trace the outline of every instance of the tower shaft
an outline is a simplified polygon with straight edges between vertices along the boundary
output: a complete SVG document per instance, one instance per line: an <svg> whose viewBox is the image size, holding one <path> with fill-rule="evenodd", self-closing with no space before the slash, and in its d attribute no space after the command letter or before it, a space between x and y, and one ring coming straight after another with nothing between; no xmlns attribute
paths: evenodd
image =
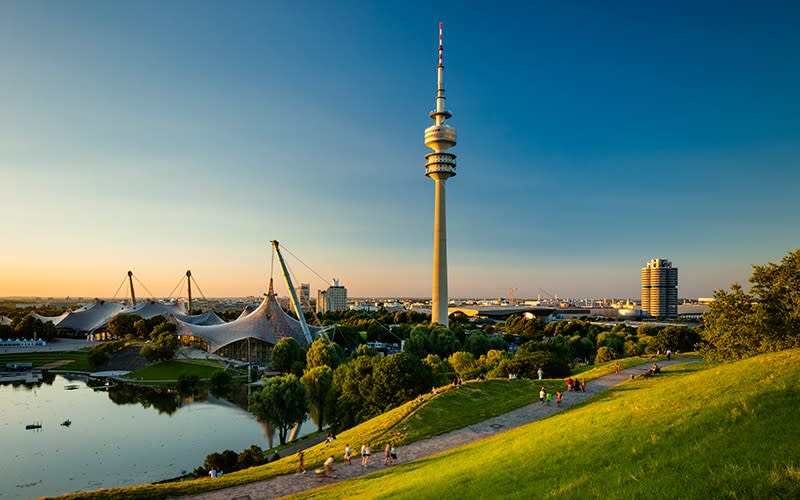
<svg viewBox="0 0 800 500"><path fill-rule="evenodd" d="M446 219L446 179L432 176L435 183L434 230L432 292L432 323L439 323L448 326L448 304L449 300L448 291L447 258Z"/></svg>

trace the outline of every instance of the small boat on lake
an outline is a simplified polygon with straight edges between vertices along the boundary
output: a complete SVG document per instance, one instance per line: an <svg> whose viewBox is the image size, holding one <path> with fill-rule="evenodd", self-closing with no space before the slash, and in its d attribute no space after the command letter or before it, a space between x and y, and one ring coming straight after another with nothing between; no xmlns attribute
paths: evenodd
<svg viewBox="0 0 800 500"><path fill-rule="evenodd" d="M65 390L75 390L80 388L81 387L77 384L69 384L64 387Z"/></svg>
<svg viewBox="0 0 800 500"><path fill-rule="evenodd" d="M27 424L26 426L26 430L34 430L41 429L42 427L41 423L34 423L30 424Z"/></svg>
<svg viewBox="0 0 800 500"><path fill-rule="evenodd" d="M66 420L59 425L63 426L68 427L71 425L71 421L68 419Z"/></svg>

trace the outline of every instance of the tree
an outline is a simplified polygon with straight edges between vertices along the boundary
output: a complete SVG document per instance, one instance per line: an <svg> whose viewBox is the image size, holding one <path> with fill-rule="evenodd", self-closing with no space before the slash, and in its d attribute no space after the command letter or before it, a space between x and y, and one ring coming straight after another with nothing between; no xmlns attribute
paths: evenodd
<svg viewBox="0 0 800 500"><path fill-rule="evenodd" d="M696 344L700 341L700 337L697 332L692 329L670 326L661 329L652 341L650 347L663 353L668 350L685 352L694 350Z"/></svg>
<svg viewBox="0 0 800 500"><path fill-rule="evenodd" d="M272 351L271 362L271 368L276 371L284 373L288 373L293 372L293 366L295 362L302 362L304 367L305 363L306 353L295 339L291 337L284 337L276 343Z"/></svg>
<svg viewBox="0 0 800 500"><path fill-rule="evenodd" d="M489 351L490 347L490 343L488 338L484 332L480 330L476 330L468 335L465 340L465 350L473 354L475 357L479 357Z"/></svg>
<svg viewBox="0 0 800 500"><path fill-rule="evenodd" d="M447 361L442 359L438 355L430 354L421 361L430 368L433 379L432 381L434 386L442 386L447 384L454 378L456 374L451 365Z"/></svg>
<svg viewBox="0 0 800 500"><path fill-rule="evenodd" d="M426 327L416 327L410 332L409 337L405 342L403 351L413 355L421 359L423 358L432 352L432 344Z"/></svg>
<svg viewBox="0 0 800 500"><path fill-rule="evenodd" d="M783 257L779 264L756 265L750 278L751 290L747 293L737 284L732 285L730 292L718 289L715 293L715 301L710 304L710 309L704 316L704 328L702 337L706 344L701 351L708 358L714 360L738 360L761 353L800 346L800 248Z"/></svg>
<svg viewBox="0 0 800 500"><path fill-rule="evenodd" d="M13 334L18 338L30 339L37 338L47 340L54 338L57 333L56 327L50 322L44 322L29 315L27 315L13 322L12 326Z"/></svg>
<svg viewBox="0 0 800 500"><path fill-rule="evenodd" d="M471 378L477 374L476 361L474 356L468 352L460 351L452 354L447 360L459 376L463 378Z"/></svg>
<svg viewBox="0 0 800 500"><path fill-rule="evenodd" d="M461 343L458 340L452 331L446 327L436 326L430 332L429 336L432 350L431 352L440 356L441 357L445 357L449 356L453 353L462 349Z"/></svg>
<svg viewBox="0 0 800 500"><path fill-rule="evenodd" d="M174 330L175 325L170 323L163 323L151 333L152 340L144 345L140 351L140 355L149 361L153 362L172 359L179 347L179 342L176 336L169 330Z"/></svg>
<svg viewBox="0 0 800 500"><path fill-rule="evenodd" d="M263 451L261 448L255 445L252 445L238 454L237 461L237 469L243 469L264 464L266 462Z"/></svg>
<svg viewBox="0 0 800 500"><path fill-rule="evenodd" d="M280 444L286 444L286 439L289 431L296 423L300 422L305 418L308 408L306 389L294 374L275 377L266 379L262 390L252 395L251 410L259 420L269 423L278 431Z"/></svg>
<svg viewBox="0 0 800 500"><path fill-rule="evenodd" d="M492 349L485 354L480 356L476 363L477 368L484 373L491 374L491 376L503 376L497 374L496 370L503 360L507 359L507 355L505 351L503 351Z"/></svg>
<svg viewBox="0 0 800 500"><path fill-rule="evenodd" d="M313 416L315 417L318 425L318 430L322 432L324 424L328 422L329 417L333 410L334 402L331 398L331 391L333 384L333 370L328 366L317 366L306 371L300 380L307 392L309 405Z"/></svg>
<svg viewBox="0 0 800 500"><path fill-rule="evenodd" d="M335 344L326 339L320 337L313 342L306 353L306 369L308 370L320 366L328 366L334 369L339 365L340 361L339 355L336 349Z"/></svg>
<svg viewBox="0 0 800 500"><path fill-rule="evenodd" d="M357 357L347 363L341 365L335 370L333 383L336 396L336 414L339 424L344 428L348 428L378 414L368 403L374 371L381 359L376 355L369 355L370 351L374 351L364 346L360 346Z"/></svg>
<svg viewBox="0 0 800 500"><path fill-rule="evenodd" d="M368 402L379 412L384 412L408 401L423 393L430 391L432 387L432 374L430 368L419 359L407 353L399 353L381 359L375 370L372 381L372 389Z"/></svg>
<svg viewBox="0 0 800 500"><path fill-rule="evenodd" d="M595 364L601 363L615 359L617 357L615 352L612 348L605 346L598 348L597 353L595 359Z"/></svg>
<svg viewBox="0 0 800 500"><path fill-rule="evenodd" d="M109 320L107 331L112 337L119 338L123 338L127 335L137 335L137 328L134 326L136 322L142 319L139 315L134 314L118 313Z"/></svg>
<svg viewBox="0 0 800 500"><path fill-rule="evenodd" d="M217 453L217 452L207 455L204 465L204 469L207 471L214 469L227 473L237 470L238 455L233 450L226 450L221 453Z"/></svg>
<svg viewBox="0 0 800 500"><path fill-rule="evenodd" d="M596 343L598 348L607 347L613 350L615 358L623 355L625 341L624 337L617 333L613 332L602 332L596 338Z"/></svg>

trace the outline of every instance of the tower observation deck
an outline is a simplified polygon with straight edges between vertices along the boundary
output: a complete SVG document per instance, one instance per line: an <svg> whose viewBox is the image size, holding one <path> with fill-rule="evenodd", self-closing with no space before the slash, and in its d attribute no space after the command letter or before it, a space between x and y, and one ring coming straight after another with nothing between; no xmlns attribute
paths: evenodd
<svg viewBox="0 0 800 500"><path fill-rule="evenodd" d="M448 290L447 267L446 226L446 193L445 184L447 179L456 175L456 155L446 151L457 144L456 129L445 121L453 115L445 109L443 52L443 32L442 23L439 23L439 35L436 106L435 110L430 113L430 117L434 120L434 124L425 130L424 145L434 151L426 155L426 167L425 174L435 182L434 238L433 280L432 287L432 322L448 326Z"/></svg>

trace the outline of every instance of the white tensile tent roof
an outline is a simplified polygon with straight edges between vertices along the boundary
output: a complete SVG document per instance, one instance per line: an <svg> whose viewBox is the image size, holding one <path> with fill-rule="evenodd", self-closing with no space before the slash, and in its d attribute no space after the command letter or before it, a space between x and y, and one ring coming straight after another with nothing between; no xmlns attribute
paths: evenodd
<svg viewBox="0 0 800 500"><path fill-rule="evenodd" d="M56 325L59 330L72 330L76 332L91 332L107 324L110 318L124 310L125 306L121 303L95 299L94 301L74 311L69 312L64 318L59 321Z"/></svg>
<svg viewBox="0 0 800 500"><path fill-rule="evenodd" d="M58 325L61 321L69 315L69 310L57 316L44 316L34 312L29 314L34 318L43 322L50 322L54 324L54 325Z"/></svg>
<svg viewBox="0 0 800 500"><path fill-rule="evenodd" d="M186 315L183 306L176 302L166 302L151 300L140 301L134 306L126 306L122 303L112 302L96 299L92 302L76 310L65 313L60 316L48 317L32 313L34 317L43 321L51 321L59 330L70 330L81 333L92 332L107 326L109 321L118 313L135 314L145 319L161 316L165 318L175 317L185 322L200 325L215 325L225 323L212 310L196 315Z"/></svg>
<svg viewBox="0 0 800 500"><path fill-rule="evenodd" d="M288 337L294 338L304 348L308 346L306 339L299 321L288 315L278 304L274 290L270 291L256 310L249 314L241 316L234 321L218 325L207 326L190 324L177 318L177 336L192 336L202 338L208 345L208 352L212 353L232 343L249 338L259 340L269 344L274 345L283 338Z"/></svg>

